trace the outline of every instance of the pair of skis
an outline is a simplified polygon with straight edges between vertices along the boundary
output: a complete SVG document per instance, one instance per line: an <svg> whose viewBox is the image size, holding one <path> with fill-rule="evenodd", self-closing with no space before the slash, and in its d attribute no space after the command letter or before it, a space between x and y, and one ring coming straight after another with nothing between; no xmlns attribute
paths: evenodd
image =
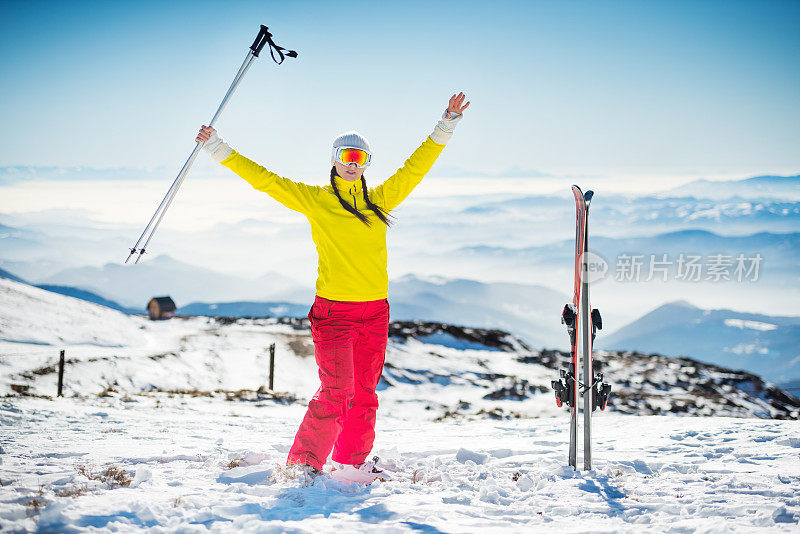
<svg viewBox="0 0 800 534"><path fill-rule="evenodd" d="M592 348L597 330L602 329L602 321L599 311L591 308L589 296L588 263L588 211L594 193L590 190L583 193L578 186L573 185L572 190L576 204L575 275L573 298L571 303L566 304L562 312L561 322L566 325L570 340L570 364L568 369L560 371L560 380L551 381L555 392L556 402L559 407L566 403L570 411L570 435L569 464L577 471L577 451L579 412L579 399L583 396L583 421L584 441L583 448L584 470L591 470L591 428L592 412L598 408L605 409L612 387L603 381L603 373L594 373L592 357ZM579 373L582 361L582 373Z"/></svg>

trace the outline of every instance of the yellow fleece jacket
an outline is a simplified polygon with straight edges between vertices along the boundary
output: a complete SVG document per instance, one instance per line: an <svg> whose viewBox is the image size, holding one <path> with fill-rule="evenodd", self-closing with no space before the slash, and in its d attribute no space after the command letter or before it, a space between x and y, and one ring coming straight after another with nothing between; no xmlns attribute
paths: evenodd
<svg viewBox="0 0 800 534"><path fill-rule="evenodd" d="M312 236L318 255L318 276L316 284L317 295L331 300L348 301L367 301L388 298L386 227L364 203L361 180L351 182L335 176L337 187L342 198L368 217L372 225L367 226L343 208L330 186L315 186L293 181L277 175L238 153L234 150L222 163L251 184L255 189L266 193L286 207L304 214L310 223ZM376 187L368 189L369 199L389 213L402 202L427 174L445 146L428 137L393 175Z"/></svg>

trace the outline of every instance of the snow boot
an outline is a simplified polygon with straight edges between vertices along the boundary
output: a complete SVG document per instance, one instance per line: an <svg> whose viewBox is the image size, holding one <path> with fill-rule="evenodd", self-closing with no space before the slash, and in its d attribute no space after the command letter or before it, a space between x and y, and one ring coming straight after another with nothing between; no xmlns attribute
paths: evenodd
<svg viewBox="0 0 800 534"><path fill-rule="evenodd" d="M324 475L323 471L312 466L304 464L289 464L287 467L297 481L301 482L305 486L310 486L314 484L314 480L319 476Z"/></svg>
<svg viewBox="0 0 800 534"><path fill-rule="evenodd" d="M367 485L371 484L376 480L387 481L391 479L384 471L377 467L379 460L376 455L372 460L355 465L341 464L337 462L333 462L333 468L330 474L332 479L347 483L353 484L357 483Z"/></svg>

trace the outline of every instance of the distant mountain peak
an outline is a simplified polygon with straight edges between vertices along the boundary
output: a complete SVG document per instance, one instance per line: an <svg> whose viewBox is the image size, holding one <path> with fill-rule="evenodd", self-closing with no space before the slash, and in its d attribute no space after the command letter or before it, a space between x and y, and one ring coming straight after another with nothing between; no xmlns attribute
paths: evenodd
<svg viewBox="0 0 800 534"><path fill-rule="evenodd" d="M675 307L690 308L695 310L699 309L698 307L686 300L675 300L677 301L668 302L661 307L668 307L666 306Z"/></svg>
<svg viewBox="0 0 800 534"><path fill-rule="evenodd" d="M615 350L630 350L674 356L691 355L693 359L735 369L745 369L779 382L796 378L800 375L800 360L796 359L796 342L800 329L800 317L786 316L774 316L723 309L702 309L682 299L661 305L634 321L598 340L598 347Z"/></svg>
<svg viewBox="0 0 800 534"><path fill-rule="evenodd" d="M160 254L155 256L152 261L157 263L161 265L177 265L183 263L167 254Z"/></svg>

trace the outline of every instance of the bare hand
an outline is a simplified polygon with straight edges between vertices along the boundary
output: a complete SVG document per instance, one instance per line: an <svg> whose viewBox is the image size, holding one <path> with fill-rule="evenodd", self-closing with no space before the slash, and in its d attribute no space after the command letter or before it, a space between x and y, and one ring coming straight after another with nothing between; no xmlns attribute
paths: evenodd
<svg viewBox="0 0 800 534"><path fill-rule="evenodd" d="M451 118L451 113L463 114L471 102L467 101L464 105L464 101L466 97L463 92L459 92L458 95L454 95L450 98L449 103L447 110L446 118Z"/></svg>
<svg viewBox="0 0 800 534"><path fill-rule="evenodd" d="M208 141L211 135L215 130L213 127L203 125L200 129L195 141L199 143Z"/></svg>

